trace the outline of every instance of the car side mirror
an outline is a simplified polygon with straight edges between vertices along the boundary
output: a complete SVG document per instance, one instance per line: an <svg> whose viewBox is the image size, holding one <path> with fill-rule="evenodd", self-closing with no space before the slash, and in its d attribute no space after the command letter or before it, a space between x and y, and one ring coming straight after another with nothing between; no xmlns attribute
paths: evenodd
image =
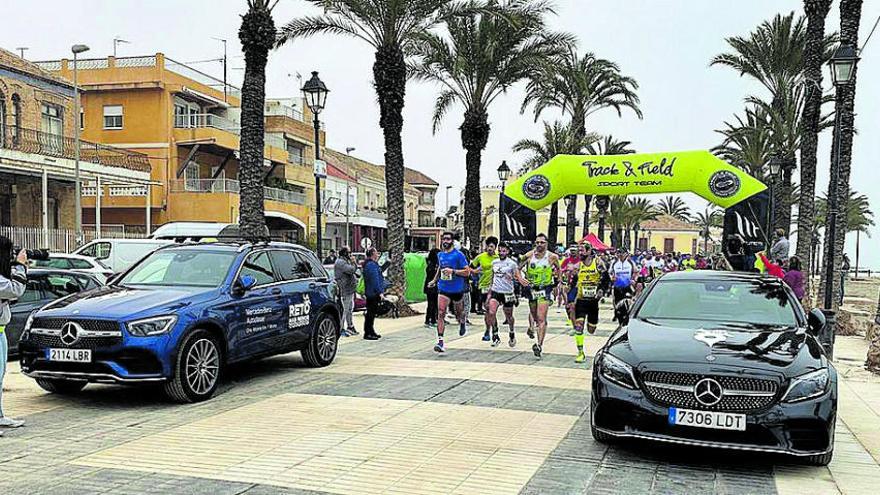
<svg viewBox="0 0 880 495"><path fill-rule="evenodd" d="M256 285L256 279L251 275L246 275L241 276L237 279L233 286L233 293L236 295L242 295Z"/></svg>
<svg viewBox="0 0 880 495"><path fill-rule="evenodd" d="M818 338L822 330L826 324L826 318L823 312L818 308L813 308L808 315L808 332L813 336Z"/></svg>

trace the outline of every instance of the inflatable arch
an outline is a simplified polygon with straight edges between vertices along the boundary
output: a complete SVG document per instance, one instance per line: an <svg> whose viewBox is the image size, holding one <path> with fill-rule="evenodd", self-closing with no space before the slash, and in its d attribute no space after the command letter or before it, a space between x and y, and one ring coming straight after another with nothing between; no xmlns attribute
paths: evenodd
<svg viewBox="0 0 880 495"><path fill-rule="evenodd" d="M690 151L617 155L558 155L542 166L519 177L506 186L503 195L533 210L538 210L568 195L613 195L691 192L725 209L743 201L768 188L762 182L704 150Z"/></svg>

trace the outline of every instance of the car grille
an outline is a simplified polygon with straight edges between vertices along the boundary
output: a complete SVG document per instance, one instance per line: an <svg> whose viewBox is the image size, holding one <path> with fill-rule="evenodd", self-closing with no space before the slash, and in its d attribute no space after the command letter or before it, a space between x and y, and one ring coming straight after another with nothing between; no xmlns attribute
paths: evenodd
<svg viewBox="0 0 880 495"><path fill-rule="evenodd" d="M82 349L98 349L116 346L122 343L122 337L80 337L77 341L70 345L63 343L59 336L38 334L32 333L28 339L31 344L43 348L59 348Z"/></svg>
<svg viewBox="0 0 880 495"><path fill-rule="evenodd" d="M50 318L43 317L41 318L35 318L32 324L32 328L59 329L66 323L71 321L77 323L85 330L111 332L120 332L119 322L112 320L84 319Z"/></svg>
<svg viewBox="0 0 880 495"><path fill-rule="evenodd" d="M759 410L769 406L775 401L779 385L774 380L739 376L711 375L657 371L647 371L641 374L643 384L648 398L663 405L694 409L728 411L750 411ZM710 407L697 400L692 388L703 378L714 378L722 387L724 394L719 402Z"/></svg>

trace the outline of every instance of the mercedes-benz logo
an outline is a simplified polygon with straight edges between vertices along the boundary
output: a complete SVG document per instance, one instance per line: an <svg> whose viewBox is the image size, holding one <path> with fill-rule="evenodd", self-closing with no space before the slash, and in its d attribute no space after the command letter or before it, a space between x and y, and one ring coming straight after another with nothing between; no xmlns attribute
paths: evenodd
<svg viewBox="0 0 880 495"><path fill-rule="evenodd" d="M75 344L79 339L79 335L83 328L78 324L74 322L66 322L61 328L60 335L60 339L62 343L69 346Z"/></svg>
<svg viewBox="0 0 880 495"><path fill-rule="evenodd" d="M722 399L723 391L719 382L711 378L704 378L696 383L694 387L694 395L697 401L706 406L712 406L717 404Z"/></svg>

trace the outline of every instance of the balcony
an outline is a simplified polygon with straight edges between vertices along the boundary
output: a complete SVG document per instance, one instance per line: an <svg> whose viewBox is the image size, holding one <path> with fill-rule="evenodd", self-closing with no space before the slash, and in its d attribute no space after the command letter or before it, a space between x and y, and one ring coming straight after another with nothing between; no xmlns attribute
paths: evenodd
<svg viewBox="0 0 880 495"><path fill-rule="evenodd" d="M210 128L217 129L232 133L239 136L241 128L239 124L220 116L206 113L207 114L178 114L174 116L174 124L175 128L197 129L200 128Z"/></svg>
<svg viewBox="0 0 880 495"><path fill-rule="evenodd" d="M223 193L240 194L240 184L238 180L224 179L182 179L169 181L169 190L173 193ZM302 193L278 188L264 187L264 195L265 199L296 205L306 205L306 194Z"/></svg>

